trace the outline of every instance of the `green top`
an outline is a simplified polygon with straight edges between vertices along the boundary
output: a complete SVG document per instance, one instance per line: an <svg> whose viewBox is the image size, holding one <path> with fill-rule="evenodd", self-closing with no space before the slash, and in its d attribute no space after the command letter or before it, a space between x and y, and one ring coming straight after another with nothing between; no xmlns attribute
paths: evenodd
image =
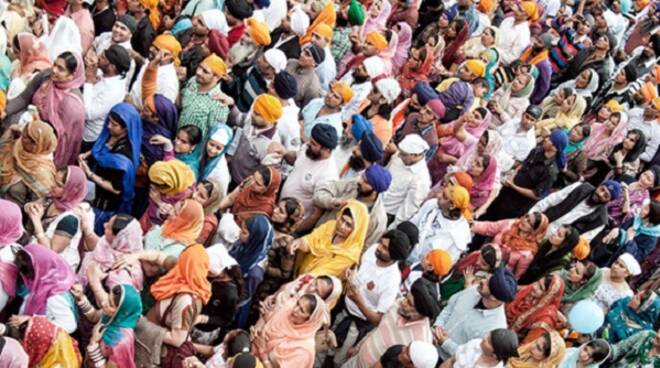
<svg viewBox="0 0 660 368"><path fill-rule="evenodd" d="M612 359L615 363L609 367L616 368L627 368L631 367L640 368L660 368L660 356L649 357L649 352L653 346L653 341L656 335L654 331L648 331L639 332L620 342L612 346Z"/></svg>
<svg viewBox="0 0 660 368"><path fill-rule="evenodd" d="M198 91L198 84L195 78L192 78L183 90L181 96L182 108L178 124L178 128L188 125L193 125L198 127L202 131L203 143L207 140L209 132L219 123L226 123L229 113L229 108L224 105L219 101L214 100L212 97L221 92L220 83L208 91L202 93Z"/></svg>

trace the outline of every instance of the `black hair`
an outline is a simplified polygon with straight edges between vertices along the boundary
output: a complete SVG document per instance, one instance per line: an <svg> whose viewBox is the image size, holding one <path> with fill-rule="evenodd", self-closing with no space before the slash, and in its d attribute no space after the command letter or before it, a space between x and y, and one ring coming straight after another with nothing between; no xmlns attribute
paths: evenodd
<svg viewBox="0 0 660 368"><path fill-rule="evenodd" d="M565 97L566 98L576 95L576 91L573 88L569 87L565 87L560 90L560 91Z"/></svg>
<svg viewBox="0 0 660 368"><path fill-rule="evenodd" d="M489 83L485 78L479 77L477 78L475 78L471 83L472 85L479 86L486 88L489 88Z"/></svg>
<svg viewBox="0 0 660 368"><path fill-rule="evenodd" d="M334 288L334 284L332 279L330 276L326 275L322 275L317 277L317 280L323 280L327 282L331 285L331 288L329 293L326 297L320 297L325 300L332 294Z"/></svg>
<svg viewBox="0 0 660 368"><path fill-rule="evenodd" d="M74 54L68 51L66 51L58 56L57 58L63 60L66 68L69 73L72 74L75 72L78 66L78 61L74 55Z"/></svg>
<svg viewBox="0 0 660 368"><path fill-rule="evenodd" d="M391 30L387 29L383 32L385 33L385 37L388 42L388 44L391 40L393 36L393 32Z"/></svg>
<svg viewBox="0 0 660 368"><path fill-rule="evenodd" d="M649 205L649 212L648 219L651 224L656 225L660 224L660 202L654 201L652 201Z"/></svg>
<svg viewBox="0 0 660 368"><path fill-rule="evenodd" d="M258 167L256 171L263 177L264 182L264 186L266 187L270 186L271 180L271 172L269 168L266 166L262 165Z"/></svg>
<svg viewBox="0 0 660 368"><path fill-rule="evenodd" d="M314 295L312 294L304 294L301 298L308 301L310 304L310 316L316 310L317 306L317 301Z"/></svg>
<svg viewBox="0 0 660 368"><path fill-rule="evenodd" d="M622 115L620 112L614 112L610 114L610 119L612 116L616 116L618 118L617 125L620 123ZM608 107L606 106L608 105L604 104L600 107Z"/></svg>
<svg viewBox="0 0 660 368"><path fill-rule="evenodd" d="M347 216L351 218L351 219L355 219L354 218L349 208L346 208L342 211L341 216Z"/></svg>
<svg viewBox="0 0 660 368"><path fill-rule="evenodd" d="M233 266L225 268L226 275L230 278L231 282L236 286L238 295L241 301L244 297L244 279L239 265L233 265Z"/></svg>
<svg viewBox="0 0 660 368"><path fill-rule="evenodd" d="M13 48L17 51L20 51L20 47L19 36L18 38L19 34L18 32L13 38L12 41Z"/></svg>
<svg viewBox="0 0 660 368"><path fill-rule="evenodd" d="M491 156L489 155L484 155L482 157L484 171L489 165L491 160Z"/></svg>
<svg viewBox="0 0 660 368"><path fill-rule="evenodd" d="M611 349L609 344L604 340L598 339L596 340L589 341L586 345L591 347L593 350L591 355L592 363L603 362L610 354Z"/></svg>
<svg viewBox="0 0 660 368"><path fill-rule="evenodd" d="M189 144L192 145L196 145L200 143L202 139L202 133L199 127L198 127L194 125L186 125L180 128L179 127L179 131L182 131L186 133L189 139Z"/></svg>
<svg viewBox="0 0 660 368"><path fill-rule="evenodd" d="M18 272L30 279L34 277L34 268L32 263L32 259L30 255L26 250L22 248L18 248L15 253L15 264L18 268Z"/></svg>
<svg viewBox="0 0 660 368"><path fill-rule="evenodd" d="M123 293L123 289L121 285L115 285L111 290L111 297L112 297L116 307L118 308L121 301L121 298Z"/></svg>
<svg viewBox="0 0 660 368"><path fill-rule="evenodd" d="M215 186L212 182L206 179L203 180L199 182L200 185L201 183L207 192L208 194L209 199L213 194L213 193Z"/></svg>
<svg viewBox="0 0 660 368"><path fill-rule="evenodd" d="M542 336L544 340L544 349L543 353L545 358L549 357L552 351L552 344L551 337L550 333L546 331Z"/></svg>
<svg viewBox="0 0 660 368"><path fill-rule="evenodd" d="M109 115L110 119L111 119L123 127L126 128L127 126L125 122L121 116L117 113L113 111L110 111Z"/></svg>
<svg viewBox="0 0 660 368"><path fill-rule="evenodd" d="M533 229L537 229L540 225L542 220L542 214L539 212L533 212L531 213L532 217L532 221L531 225Z"/></svg>
<svg viewBox="0 0 660 368"><path fill-rule="evenodd" d="M589 137L591 133L591 128L589 124L583 123L576 126L580 127L582 130L582 132L583 140Z"/></svg>
<svg viewBox="0 0 660 368"><path fill-rule="evenodd" d="M381 364L382 368L398 368L403 366L399 360L399 356L404 348L404 345L393 345L386 350L381 356L379 360L380 364Z"/></svg>
<svg viewBox="0 0 660 368"><path fill-rule="evenodd" d="M227 356L232 357L242 353L249 353L251 345L249 333L247 331L240 329L232 339L227 342Z"/></svg>
<svg viewBox="0 0 660 368"><path fill-rule="evenodd" d="M590 261L583 262L585 269L584 278L585 282L592 278L595 275L599 268L596 264Z"/></svg>
<svg viewBox="0 0 660 368"><path fill-rule="evenodd" d="M466 25L466 23L464 19L460 18L457 17L452 20L449 25L451 28L452 24L454 25L454 29L456 33L456 37L458 37L458 35L461 31Z"/></svg>
<svg viewBox="0 0 660 368"><path fill-rule="evenodd" d="M494 269L497 265L497 253L496 248L489 244L485 244L480 250L480 254L481 256L486 262L491 269Z"/></svg>
<svg viewBox="0 0 660 368"><path fill-rule="evenodd" d="M646 137L642 131L638 129L632 129L627 132L626 137L631 133L636 135L637 139L635 145L632 150L629 151L624 158L623 163L632 162L636 160L644 151L647 144ZM623 141L615 146L609 159L610 163L615 164L613 156L614 153L623 149Z"/></svg>
<svg viewBox="0 0 660 368"><path fill-rule="evenodd" d="M484 107L480 107L474 110L474 111L479 113L482 118L482 119L486 117L488 113L488 110Z"/></svg>
<svg viewBox="0 0 660 368"><path fill-rule="evenodd" d="M113 234L113 235L117 235L135 218L127 214L117 214L114 221L111 229Z"/></svg>
<svg viewBox="0 0 660 368"><path fill-rule="evenodd" d="M234 367L242 368L243 367L256 367L257 363L257 360L255 356L251 353L242 353L237 356L236 357L233 364Z"/></svg>
<svg viewBox="0 0 660 368"><path fill-rule="evenodd" d="M392 104L386 103L381 105L378 108L378 114L385 119L389 120L391 116L391 114L394 108Z"/></svg>

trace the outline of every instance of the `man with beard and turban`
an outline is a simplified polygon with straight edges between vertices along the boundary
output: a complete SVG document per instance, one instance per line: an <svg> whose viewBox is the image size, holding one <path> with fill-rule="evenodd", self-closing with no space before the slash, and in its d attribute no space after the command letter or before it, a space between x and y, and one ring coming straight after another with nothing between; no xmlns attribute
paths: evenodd
<svg viewBox="0 0 660 368"><path fill-rule="evenodd" d="M343 5L337 14L336 25L333 33L331 49L331 53L333 58L337 64L342 60L346 53L350 50L352 45L351 43L350 36L353 31L353 27L358 26L362 26L366 20L365 7L356 0L351 0L350 3Z"/></svg>
<svg viewBox="0 0 660 368"><path fill-rule="evenodd" d="M517 292L517 285L515 277L510 270L501 267L494 270L489 278L481 281L479 285L470 287L452 296L443 310L433 324L434 343L438 348L440 358L445 361L455 354L459 346L468 342L473 339L482 337L489 331L507 327L507 321L503 304L513 301Z"/></svg>
<svg viewBox="0 0 660 368"><path fill-rule="evenodd" d="M312 36L311 43L318 46L323 49L324 55L324 60L319 64L315 70L320 79L323 90L327 90L331 81L335 79L337 72L336 64L331 55L330 45L332 41L333 31L331 27L324 23L319 23L312 31Z"/></svg>
<svg viewBox="0 0 660 368"><path fill-rule="evenodd" d="M156 31L151 19L151 15L154 10L151 6L154 2L157 8L158 1L154 0L142 0L140 1L132 1L128 2L128 12L137 22L136 30L132 33L131 41L132 47L141 57L145 58L150 57L150 48L156 37Z"/></svg>
<svg viewBox="0 0 660 368"><path fill-rule="evenodd" d="M232 46L240 40L245 32L246 26L244 20L251 17L253 13L253 8L250 2L246 0L225 0L224 14L229 27L229 31L227 35L227 39L230 47Z"/></svg>
<svg viewBox="0 0 660 368"><path fill-rule="evenodd" d="M422 137L430 147L426 152L426 160L428 161L433 158L438 147L438 137L436 131L436 125L440 123L445 114L445 107L440 99L433 99L426 103L419 113L410 114L403 124L397 128L392 139L395 144L400 143L408 134L416 134Z"/></svg>
<svg viewBox="0 0 660 368"><path fill-rule="evenodd" d="M175 35L183 47L181 54L181 66L186 68L186 76L189 78L196 74L197 68L200 63L207 55L206 45L211 31L217 31L223 34L227 34L228 30L228 26L223 12L217 9L211 9L200 13L192 18L192 27Z"/></svg>
<svg viewBox="0 0 660 368"><path fill-rule="evenodd" d="M340 172L340 177L345 178L354 177L359 175L366 169L373 164L381 162L384 157L384 153L382 144L372 131L371 123L359 115L355 114L352 119L351 130L351 135L354 141L359 143L353 147L351 155L346 163Z"/></svg>
<svg viewBox="0 0 660 368"><path fill-rule="evenodd" d="M331 83L328 93L323 97L316 98L303 107L302 111L304 135L303 139L308 139L314 126L321 123L327 124L333 127L336 131L337 136L341 138L343 134L343 121L342 108L353 98L353 92L350 86L343 82L335 81Z"/></svg>
<svg viewBox="0 0 660 368"><path fill-rule="evenodd" d="M323 49L311 43L303 48L298 58L288 60L286 70L297 80L298 90L294 100L299 107L303 108L312 100L320 97L322 92L322 88L320 80L315 71L316 67L324 60L325 55Z"/></svg>
<svg viewBox="0 0 660 368"><path fill-rule="evenodd" d="M367 246L376 242L387 229L387 215L381 199L381 194L389 188L392 178L388 170L377 163L367 169L359 176L333 181L319 187L314 194L313 201L314 208L313 212L301 226L310 228L321 225L336 218L336 212L344 206L348 200L355 199L366 205L369 210L369 221L365 243Z"/></svg>
<svg viewBox="0 0 660 368"><path fill-rule="evenodd" d="M124 100L126 93L126 75L131 65L131 59L125 48L116 44L111 46L101 53L97 65L86 65L86 80L83 90L83 102L85 106L85 127L83 133L82 151L86 151L91 148L101 132L108 114L113 107ZM97 67L102 72L101 78L97 74Z"/></svg>
<svg viewBox="0 0 660 368"><path fill-rule="evenodd" d="M360 114L370 121L373 132L385 147L390 141L393 134L393 129L391 121L392 112L394 107L394 103L401 93L401 88L399 83L396 79L390 78L382 78L373 83L373 87L360 108Z"/></svg>
<svg viewBox="0 0 660 368"><path fill-rule="evenodd" d="M339 366L345 362L348 350L354 346L364 338L366 334L378 325L386 312L395 304L401 281L401 273L398 266L398 262L406 258L410 250L410 243L405 233L397 230L391 230L383 234L377 244L366 244L367 248L362 256L360 265L357 271L350 270L346 272L347 288L344 307L335 320L333 330L337 339L337 349L333 359L335 366Z"/></svg>
<svg viewBox="0 0 660 368"><path fill-rule="evenodd" d="M294 6L283 20L279 27L275 28L271 33L272 44L269 47L274 48L281 50L285 54L287 59L298 59L301 53L300 38L305 35L310 24L309 16L305 13L300 4Z"/></svg>
<svg viewBox="0 0 660 368"><path fill-rule="evenodd" d="M179 95L179 82L176 67L179 63L179 55L181 51L181 46L174 36L168 34L164 34L157 37L149 48L149 59L145 60L130 91L130 97L131 103L139 109L142 108L143 103L142 92L142 81L148 67L152 67L157 68L157 80L155 93L165 97L174 103Z"/></svg>
<svg viewBox="0 0 660 368"><path fill-rule="evenodd" d="M352 49L358 51L353 57L348 60L344 60L339 66L339 71L338 75L340 79L347 73L361 63L365 59L369 57L376 56L380 53L388 49L388 41L382 33L377 31L373 31L365 35L365 40L353 39Z"/></svg>
<svg viewBox="0 0 660 368"><path fill-rule="evenodd" d="M453 356L449 360L445 362L448 366L456 368L468 368L480 366L488 366L493 367L506 365L509 358L514 358L518 357L518 351L519 341L516 333L510 330L503 328L498 328L488 332L481 338L475 338L460 346L456 350Z"/></svg>
<svg viewBox="0 0 660 368"><path fill-rule="evenodd" d="M410 292L393 306L382 316L379 324L371 333L364 338L357 353L344 364L341 368L367 368L374 367L384 353L391 347L395 345L407 345L415 341L421 341L433 344L433 335L430 325L436 318L440 312L440 306L438 302L438 295L434 284L420 277L413 285Z"/></svg>
<svg viewBox="0 0 660 368"><path fill-rule="evenodd" d="M378 77L382 77L385 72L385 65L382 59L377 56L373 56L366 59L360 64L349 74L347 73L341 80L350 85L353 91L353 98L342 108L344 121L350 120L353 115L359 112L367 97L373 88L373 83Z"/></svg>
<svg viewBox="0 0 660 368"><path fill-rule="evenodd" d="M586 239L590 241L597 233L601 231L608 222L608 203L617 200L622 193L622 187L620 183L613 180L607 180L596 188L588 182L577 182L551 194L538 202L535 206L531 208L529 213L540 212L546 215L550 221L546 234L553 234L563 225L571 225Z"/></svg>
<svg viewBox="0 0 660 368"><path fill-rule="evenodd" d="M427 102L434 99L438 99L438 94L428 82L424 81L421 81L416 83L411 92L410 97L405 99L394 108L391 113L391 118L393 127L396 128L401 125L409 115L413 113L418 113Z"/></svg>

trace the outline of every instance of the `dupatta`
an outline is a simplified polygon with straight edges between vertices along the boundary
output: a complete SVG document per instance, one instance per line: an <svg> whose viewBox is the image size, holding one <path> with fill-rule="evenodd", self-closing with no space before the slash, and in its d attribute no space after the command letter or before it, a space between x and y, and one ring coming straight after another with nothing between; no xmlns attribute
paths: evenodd
<svg viewBox="0 0 660 368"><path fill-rule="evenodd" d="M29 367L50 367L73 368L79 368L82 362L82 358L78 350L76 342L62 329L54 324L45 316L32 316L26 329L22 344L23 348L26 352L29 358Z"/></svg>
<svg viewBox="0 0 660 368"><path fill-rule="evenodd" d="M380 2L381 9L376 17L372 17L370 13L370 9L368 9L368 16L363 27L362 34L365 35L371 32L376 31L380 31L386 29L387 20L391 14L392 6L389 0L374 0L369 8L375 4L376 2Z"/></svg>
<svg viewBox="0 0 660 368"><path fill-rule="evenodd" d="M506 245L511 251L519 251L528 250L534 253L536 253L538 249L538 242L544 238L549 224L548 216L541 214L541 220L537 228L531 233L523 233L520 229L521 218L517 219L502 235L502 243Z"/></svg>
<svg viewBox="0 0 660 368"><path fill-rule="evenodd" d="M20 207L11 201L0 199L0 249L14 243L20 239L24 231L22 224L22 213ZM18 273L18 269L14 262L5 262L0 259L0 284L2 288L8 295L11 299L15 296L16 288L16 281Z"/></svg>
<svg viewBox="0 0 660 368"><path fill-rule="evenodd" d="M141 151L148 166L164 158L164 152L163 145L157 144L155 145L150 143L150 139L156 135L161 135L173 141L177 130L178 114L176 107L169 99L159 94L157 94L152 97L153 103L153 109L149 100L145 100L145 108L149 109L158 116L159 121L155 124L147 121L143 121L142 150Z"/></svg>
<svg viewBox="0 0 660 368"><path fill-rule="evenodd" d="M199 236L202 230L204 219L204 213L203 206L198 202L192 199L186 199L179 213L175 216L170 216L163 224L161 230L161 237L174 240L186 246L194 244Z"/></svg>
<svg viewBox="0 0 660 368"><path fill-rule="evenodd" d="M253 267L257 266L258 263L265 259L272 243L274 236L273 228L268 219L262 215L254 215L245 221L249 234L248 240L245 242L239 240L232 248L229 253L236 261L240 266L242 274L246 276Z"/></svg>
<svg viewBox="0 0 660 368"><path fill-rule="evenodd" d="M616 127L610 132L608 131L607 122L601 123L595 123L591 125L591 133L585 143L584 150L585 154L592 159L603 155L610 148L622 142L626 135L628 128L628 115L622 112L620 115L620 120Z"/></svg>
<svg viewBox="0 0 660 368"><path fill-rule="evenodd" d="M401 69L406 62L408 58L409 54L409 50L411 46L412 42L412 30L409 24L405 22L400 22L396 24L400 27L398 34L398 42L396 51L394 56L392 59L392 75L396 75Z"/></svg>
<svg viewBox="0 0 660 368"><path fill-rule="evenodd" d="M628 306L632 299L630 296L617 300L612 306L606 317L606 322L610 332L610 341L615 342L620 341L638 332L645 330L653 330L654 323L660 313L660 299L655 292L651 292L647 298L641 301L637 311Z"/></svg>
<svg viewBox="0 0 660 368"><path fill-rule="evenodd" d="M515 300L505 306L508 327L518 333L524 330L528 330L535 326L551 329L555 329L557 322L557 315L564 289L564 284L562 279L556 274L552 274L550 284L544 294L539 299L533 295L535 284L531 284L522 288L517 294Z"/></svg>
<svg viewBox="0 0 660 368"><path fill-rule="evenodd" d="M211 285L207 278L209 269L209 258L207 253L203 246L199 244L195 244L185 249L181 254L174 268L158 280L150 289L155 300L160 301L175 296L176 294L187 293L192 294L201 299L205 305L211 297Z"/></svg>
<svg viewBox="0 0 660 368"><path fill-rule="evenodd" d="M139 292L133 287L129 285L121 285L121 295L115 314L111 317L104 314L101 318L101 323L103 327L102 340L104 344L112 350L112 354L109 360L115 363L118 367L127 368L134 368L136 365L134 361L134 344L133 331L136 327L142 311L142 304Z"/></svg>
<svg viewBox="0 0 660 368"><path fill-rule="evenodd" d="M450 42L445 46L442 58L442 64L448 71L454 63L458 60L459 56L459 50L467 40L469 36L469 25L467 21L463 21L463 26L457 34L455 39Z"/></svg>
<svg viewBox="0 0 660 368"><path fill-rule="evenodd" d="M22 32L18 34L18 41L20 49L19 56L19 66L18 73L22 76L34 73L34 72L50 68L52 65L48 55L48 50L46 44L30 33L26 32Z"/></svg>
<svg viewBox="0 0 660 368"><path fill-rule="evenodd" d="M255 191L252 185L248 185L239 191L238 195L232 207L232 212L237 218L238 224L246 220L251 214L262 214L268 217L272 215L281 181L281 176L278 170L271 165L268 168L271 177L266 189L262 194Z"/></svg>
<svg viewBox="0 0 660 368"><path fill-rule="evenodd" d="M24 304L23 314L28 316L39 315L45 315L46 309L47 299L58 294L69 291L72 286L75 282L75 276L71 268L59 254L43 246L36 244L29 244L22 248L27 252L31 259L34 272L34 277L30 279L22 275L23 281L29 292Z"/></svg>
<svg viewBox="0 0 660 368"><path fill-rule="evenodd" d="M562 303L574 303L592 297L602 281L603 274L601 269L597 267L596 271L592 277L584 283L580 285L574 285L568 281L568 271L564 270L560 271L560 276L564 281L564 293L562 297Z"/></svg>
<svg viewBox="0 0 660 368"><path fill-rule="evenodd" d="M401 86L402 90L411 91L418 82L423 81L427 81L433 65L434 59L434 55L432 50L426 46L425 46L427 54L426 58L423 63L418 69L414 70L411 69L409 64L407 61L403 66L399 78L399 82Z"/></svg>
<svg viewBox="0 0 660 368"><path fill-rule="evenodd" d="M543 361L539 362L534 359L531 352L534 347L534 341L528 343L518 348L519 357L515 358L509 359L507 368L556 368L563 359L565 354L566 347L565 346L565 342L559 333L555 331L549 331L551 344L550 351L550 355Z"/></svg>
<svg viewBox="0 0 660 368"><path fill-rule="evenodd" d="M209 135L209 140L216 140L216 137L225 139L216 143L223 144L224 148L218 155L214 157L207 160L204 165L202 170L201 170L199 179L200 181L206 179L213 171L221 161L228 149L233 140L233 131L228 125L224 124L218 124L211 132ZM206 154L203 156L206 157Z"/></svg>

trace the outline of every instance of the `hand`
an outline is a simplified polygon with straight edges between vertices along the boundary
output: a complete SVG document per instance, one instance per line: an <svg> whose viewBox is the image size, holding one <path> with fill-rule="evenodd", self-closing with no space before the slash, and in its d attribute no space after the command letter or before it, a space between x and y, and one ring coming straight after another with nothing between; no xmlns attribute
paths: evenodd
<svg viewBox="0 0 660 368"><path fill-rule="evenodd" d="M346 357L349 358L353 357L354 356L358 353L358 351L357 347L350 347L352 348L348 349Z"/></svg>
<svg viewBox="0 0 660 368"><path fill-rule="evenodd" d="M30 202L25 205L25 210L28 215L30 219L36 222L41 220L44 214L44 209L43 204L39 201L32 201L34 202Z"/></svg>
<svg viewBox="0 0 660 368"><path fill-rule="evenodd" d="M274 247L275 249L279 248L283 248L287 247L290 243L294 241L296 239L292 236L287 234L279 234L275 236Z"/></svg>
<svg viewBox="0 0 660 368"><path fill-rule="evenodd" d="M7 325L11 327L17 328L27 321L29 321L30 317L25 315L12 315L9 319Z"/></svg>
<svg viewBox="0 0 660 368"><path fill-rule="evenodd" d="M162 203L158 205L159 211L160 214L168 217L174 214L174 206L170 205L172 204L164 203Z"/></svg>
<svg viewBox="0 0 660 368"><path fill-rule="evenodd" d="M157 135L159 134L152 136L149 141L150 144L157 145L164 145L171 142L169 139L161 135Z"/></svg>
<svg viewBox="0 0 660 368"><path fill-rule="evenodd" d="M604 237L602 241L605 243L609 243L618 237L619 233L619 228L614 228Z"/></svg>
<svg viewBox="0 0 660 368"><path fill-rule="evenodd" d="M433 329L433 334L434 340L438 345L442 345L448 338L448 335L446 331L442 328L436 325Z"/></svg>
<svg viewBox="0 0 660 368"><path fill-rule="evenodd" d="M263 301L261 302L260 303L260 308L259 306L260 315L263 316L269 315L273 310L273 306L266 302L267 301Z"/></svg>
<svg viewBox="0 0 660 368"><path fill-rule="evenodd" d="M198 314L195 319L194 324L194 325L203 324L207 323L209 319L209 316L201 314Z"/></svg>
<svg viewBox="0 0 660 368"><path fill-rule="evenodd" d="M511 178L506 178L502 183L503 186L508 187L513 187L513 179Z"/></svg>
<svg viewBox="0 0 660 368"><path fill-rule="evenodd" d="M113 270L116 270L124 268L128 268L135 264L135 263L139 261L139 255L134 253L132 254L125 254L121 256L119 256L115 262L112 267Z"/></svg>
<svg viewBox="0 0 660 368"><path fill-rule="evenodd" d="M614 153L613 156L614 159L618 165L622 164L625 157L624 153L623 152L619 150Z"/></svg>
<svg viewBox="0 0 660 368"><path fill-rule="evenodd" d="M70 290L70 291L74 297L74 299L78 302L82 301L85 297L84 291L82 285L78 283L77 283L73 285L72 286Z"/></svg>
<svg viewBox="0 0 660 368"><path fill-rule="evenodd" d="M106 278L108 274L108 273L103 271L103 270L99 264L94 262L95 263L91 263L87 270L87 275L89 279L98 280L102 280Z"/></svg>
<svg viewBox="0 0 660 368"><path fill-rule="evenodd" d="M565 315L559 311L557 311L556 314L557 319L561 327L562 326L568 326L568 321Z"/></svg>
<svg viewBox="0 0 660 368"><path fill-rule="evenodd" d="M349 35L349 40L352 44L356 45L360 45L361 43L361 41L358 33L354 31Z"/></svg>
<svg viewBox="0 0 660 368"><path fill-rule="evenodd" d="M222 92L220 92L210 97L214 100L218 101L228 107L233 106L235 103L234 99L231 97Z"/></svg>
<svg viewBox="0 0 660 368"><path fill-rule="evenodd" d="M361 295L356 285L353 284L349 278L348 286L347 284L346 296L350 299L357 303L360 298L361 300Z"/></svg>
<svg viewBox="0 0 660 368"><path fill-rule="evenodd" d="M159 50L156 54L152 60L150 60L148 66L151 68L157 68L160 64L164 56L164 55L163 51Z"/></svg>
<svg viewBox="0 0 660 368"><path fill-rule="evenodd" d="M475 271L473 266L469 266L471 267L467 267L464 273L464 283L466 287L470 286L474 284L476 280Z"/></svg>
<svg viewBox="0 0 660 368"><path fill-rule="evenodd" d="M300 248L301 244L300 243L304 240L300 239L297 239L290 243L290 244L288 247L289 253L291 254L295 254L296 251Z"/></svg>
<svg viewBox="0 0 660 368"><path fill-rule="evenodd" d="M90 178L92 175L93 174L87 163L84 159L79 158L78 161L79 166L83 171L88 178Z"/></svg>
<svg viewBox="0 0 660 368"><path fill-rule="evenodd" d="M348 202L347 200L335 199L332 202L332 206L337 209L344 207L347 203Z"/></svg>
<svg viewBox="0 0 660 368"><path fill-rule="evenodd" d="M627 235L626 233L627 238L626 242L629 242L633 240L636 235L635 229L631 226L627 231Z"/></svg>
<svg viewBox="0 0 660 368"><path fill-rule="evenodd" d="M198 358L194 356L186 357L183 361L183 367L186 368L204 368L205 366L204 364L200 362Z"/></svg>
<svg viewBox="0 0 660 368"><path fill-rule="evenodd" d="M284 156L287 152L286 148L281 144L278 142L271 142L267 147L267 154L276 154L282 156Z"/></svg>
<svg viewBox="0 0 660 368"><path fill-rule="evenodd" d="M103 324L100 322L93 327L91 336L90 340L90 344L98 343L101 340L102 336L102 332Z"/></svg>
<svg viewBox="0 0 660 368"><path fill-rule="evenodd" d="M396 145L393 141L391 141L386 145L385 150L386 153L392 154L396 153L398 149Z"/></svg>

